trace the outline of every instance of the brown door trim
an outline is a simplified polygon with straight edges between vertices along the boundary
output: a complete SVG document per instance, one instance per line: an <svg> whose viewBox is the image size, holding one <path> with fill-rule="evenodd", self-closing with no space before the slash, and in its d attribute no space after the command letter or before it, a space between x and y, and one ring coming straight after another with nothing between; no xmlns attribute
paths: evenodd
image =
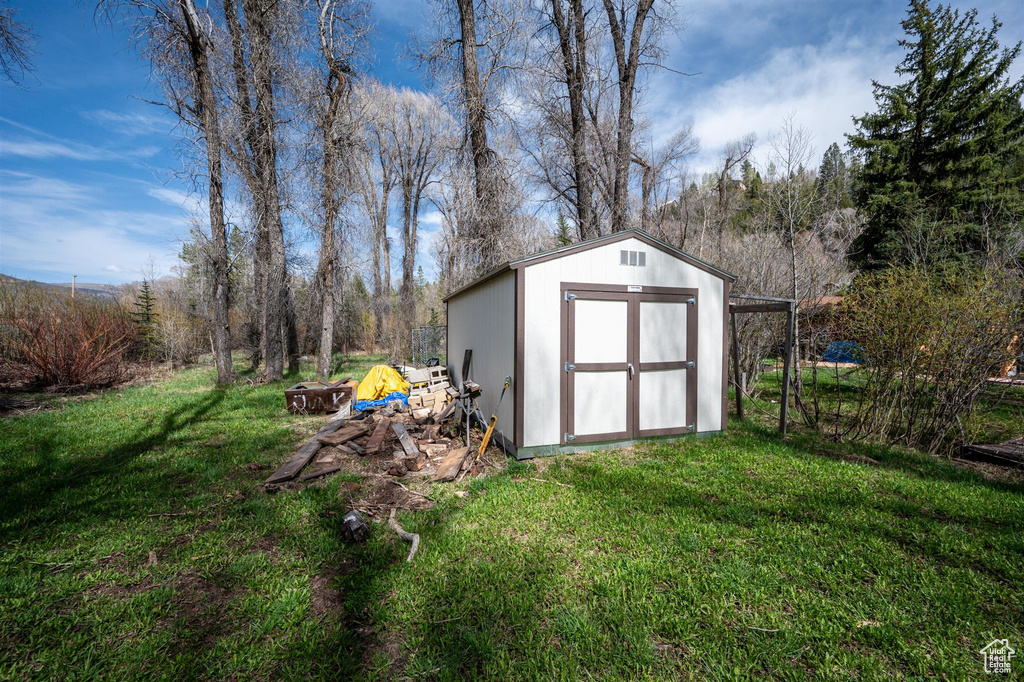
<svg viewBox="0 0 1024 682"><path fill-rule="evenodd" d="M572 283L562 283L560 293L562 346L560 355L561 385L561 427L560 442L566 445L565 434L575 434L575 373L579 371L628 371L629 358L635 354L634 339L632 335L634 308L631 304L632 296L620 287L589 284L582 288ZM580 300L599 300L622 301L627 302L627 340L626 359L618 363L578 363L572 373L565 371L565 363L575 364L575 301ZM631 418L635 397L631 387L627 387L626 402L626 431L596 434L578 435L571 443L581 443L628 439L632 430ZM566 300L566 292L575 294L574 298Z"/></svg>
<svg viewBox="0 0 1024 682"><path fill-rule="evenodd" d="M581 443L663 435L685 434L696 431L697 391L698 307L699 303L698 290L694 288L656 287L643 287L643 291L629 291L629 285L606 285L590 283L562 282L560 288L560 339L561 343L560 360L561 379L560 384L560 442L566 445L565 434L574 435L575 381L565 369L565 363L576 364L575 371L626 371L631 362L635 370L628 380L626 403L626 431L612 433L579 435L572 442ZM621 300L627 302L627 359L620 363L574 363L575 355L575 301L580 300ZM640 346L640 328L639 319L641 302L685 302L693 298L686 315L686 360L641 364L639 360ZM655 370L686 369L686 415L683 427L639 430L639 373ZM566 300L566 292L575 294L574 298ZM695 429L687 428L692 423Z"/></svg>
<svg viewBox="0 0 1024 682"><path fill-rule="evenodd" d="M646 437L666 435L680 435L696 432L697 393L698 387L697 381L699 368L697 364L698 346L699 293L697 288L673 288L671 294L659 292L645 292L636 294L636 314L639 318L641 302L674 302L685 303L691 297L694 301L686 311L686 359L678 362L646 363L638 363L640 373L646 370L686 369L686 400L684 426L667 428L641 430L639 426L639 381L635 384L636 397L635 402L637 413L634 421L635 427L633 437ZM640 351L639 322L636 327L638 360ZM692 367L686 366L690 362L694 363ZM693 429L687 428L692 423Z"/></svg>

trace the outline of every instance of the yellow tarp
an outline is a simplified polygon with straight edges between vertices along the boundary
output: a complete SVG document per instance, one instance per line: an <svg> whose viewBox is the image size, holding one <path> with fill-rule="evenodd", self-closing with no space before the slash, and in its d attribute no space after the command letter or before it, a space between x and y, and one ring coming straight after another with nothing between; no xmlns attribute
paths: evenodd
<svg viewBox="0 0 1024 682"><path fill-rule="evenodd" d="M410 386L395 369L385 365L377 365L372 367L358 386L356 401L381 399L394 392L408 393Z"/></svg>

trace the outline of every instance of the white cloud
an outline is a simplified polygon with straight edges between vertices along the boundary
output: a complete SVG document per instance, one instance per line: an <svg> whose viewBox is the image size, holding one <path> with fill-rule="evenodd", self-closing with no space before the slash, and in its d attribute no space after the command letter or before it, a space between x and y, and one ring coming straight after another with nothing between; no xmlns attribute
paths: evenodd
<svg viewBox="0 0 1024 682"><path fill-rule="evenodd" d="M177 190L164 187L151 187L146 190L146 194L168 205L173 206L191 214L198 214L208 212L208 202L200 197Z"/></svg>
<svg viewBox="0 0 1024 682"><path fill-rule="evenodd" d="M131 137L149 134L168 135L170 125L164 118L153 114L137 113L123 113L102 109L86 111L81 114L84 118L100 125L108 130Z"/></svg>
<svg viewBox="0 0 1024 682"><path fill-rule="evenodd" d="M13 270L34 272L51 281L67 281L73 272L85 280L126 282L137 278L141 270L152 257L158 274L165 274L176 264L180 241L187 233L187 225L181 216L140 209L113 209L106 206L102 188L70 183L59 179L25 173L2 171L0 175L0 270L14 274Z"/></svg>
<svg viewBox="0 0 1024 682"><path fill-rule="evenodd" d="M719 83L704 91L696 104L666 97L652 102L653 134L656 140L665 139L687 119L693 117L695 134L701 139L701 151L691 164L699 171L711 170L726 143L750 132L757 133L760 149L772 130L777 129L786 115L793 114L797 123L810 131L819 152L833 142L845 143L844 134L854 129L851 117L874 109L871 78L885 78L898 60L897 53L876 50L857 40L847 40L818 46L807 45L773 51L760 67Z"/></svg>
<svg viewBox="0 0 1024 682"><path fill-rule="evenodd" d="M58 142L53 142L25 139L10 139L6 138L0 139L0 156L17 156L39 160L61 158L83 161L103 160L113 158L110 152L86 145L71 145Z"/></svg>

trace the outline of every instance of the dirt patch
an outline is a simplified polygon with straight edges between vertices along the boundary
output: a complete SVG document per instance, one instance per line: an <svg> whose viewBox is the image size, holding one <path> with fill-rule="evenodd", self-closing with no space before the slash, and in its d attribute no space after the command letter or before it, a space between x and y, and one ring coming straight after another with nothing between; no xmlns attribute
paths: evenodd
<svg viewBox="0 0 1024 682"><path fill-rule="evenodd" d="M338 576L346 572L349 567L343 564L339 570L322 573L313 577L311 581L310 590L311 594L310 615L317 620L329 619L331 620L340 619L345 616L344 600L341 592L333 586Z"/></svg>
<svg viewBox="0 0 1024 682"><path fill-rule="evenodd" d="M228 607L234 596L235 591L217 585L193 572L188 572L179 579L175 586L176 593L172 601L174 605L173 613L176 620L184 617L190 630L210 630L226 619Z"/></svg>
<svg viewBox="0 0 1024 682"><path fill-rule="evenodd" d="M421 495L416 494L405 488L402 483L389 476L375 476L365 479L359 488L359 499L351 503L351 507L372 517L383 518L389 514L391 509L408 510L425 510L434 507L433 501Z"/></svg>
<svg viewBox="0 0 1024 682"><path fill-rule="evenodd" d="M255 546L256 549L266 555L272 558L276 558L279 556L278 547L278 538L270 533L261 537L257 542Z"/></svg>

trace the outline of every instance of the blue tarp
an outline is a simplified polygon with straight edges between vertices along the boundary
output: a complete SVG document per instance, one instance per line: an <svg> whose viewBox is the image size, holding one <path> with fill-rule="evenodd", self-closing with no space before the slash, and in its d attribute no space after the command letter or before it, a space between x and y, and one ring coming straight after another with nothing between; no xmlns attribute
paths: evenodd
<svg viewBox="0 0 1024 682"><path fill-rule="evenodd" d="M863 348L855 342L849 341L833 341L828 346L823 356L825 362L855 363L859 364L863 362Z"/></svg>
<svg viewBox="0 0 1024 682"><path fill-rule="evenodd" d="M394 392L381 399L373 400L367 400L357 401L354 405L355 411L362 411L370 407L382 407L393 401L398 400L407 406L409 397L406 393L398 392Z"/></svg>

